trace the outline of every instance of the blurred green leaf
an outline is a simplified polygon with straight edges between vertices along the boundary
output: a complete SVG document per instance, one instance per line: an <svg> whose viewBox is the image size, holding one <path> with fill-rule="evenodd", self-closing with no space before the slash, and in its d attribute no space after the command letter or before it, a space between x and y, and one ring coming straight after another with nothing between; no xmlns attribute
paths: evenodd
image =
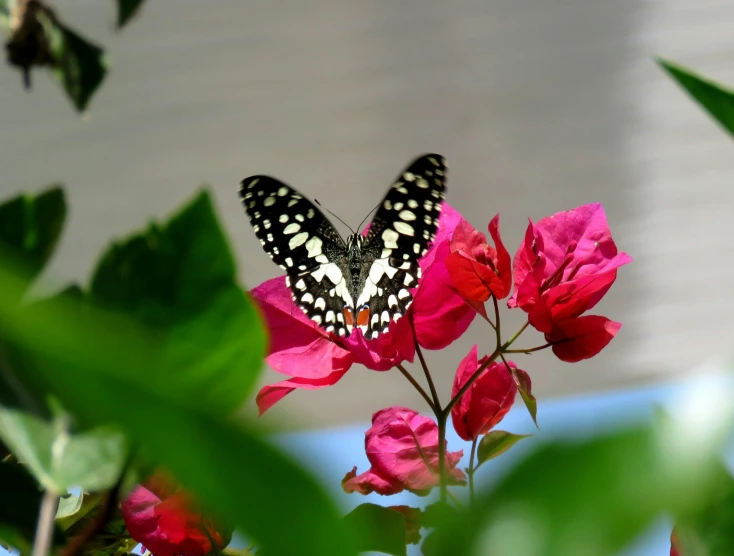
<svg viewBox="0 0 734 556"><path fill-rule="evenodd" d="M25 464L45 489L58 493L64 493L69 487L80 486L91 491L102 490L114 484L119 476L125 455L125 443L123 435L118 431L110 427L102 427L72 435L67 432L62 419L55 422L47 422L22 411L0 407L0 436L18 460Z"/></svg>
<svg viewBox="0 0 734 556"><path fill-rule="evenodd" d="M504 453L518 442L524 438L530 437L532 435L519 435L500 430L491 431L482 438L479 444L477 453L478 461L477 467L488 460L496 457Z"/></svg>
<svg viewBox="0 0 734 556"><path fill-rule="evenodd" d="M480 494L474 511L459 513L453 520L447 520L431 539L431 554L513 554L553 556L576 554L599 556L616 553L646 529L660 513L695 506L708 497L713 487L713 455L707 452L692 465L683 465L665 449L662 438L648 430L635 429L575 443L555 443L542 448L518 466L491 491Z"/></svg>
<svg viewBox="0 0 734 556"><path fill-rule="evenodd" d="M37 13L38 20L42 26L48 43L52 60L52 72L64 89L77 111L82 112L86 109L91 98L103 81L108 71L103 49L89 41L61 23L50 10L44 10Z"/></svg>
<svg viewBox="0 0 734 556"><path fill-rule="evenodd" d="M52 186L37 195L20 195L0 203L0 255L11 264L21 270L25 286L16 292L20 301L29 286L40 273L51 256L60 236L66 215L66 206L64 193L60 186ZM48 415L43 398L24 377L22 370L22 363L17 356L16 349L0 336L0 404L32 410L39 415Z"/></svg>
<svg viewBox="0 0 734 556"><path fill-rule="evenodd" d="M145 0L117 0L117 26L118 30L125 26L137 13L144 1Z"/></svg>
<svg viewBox="0 0 734 556"><path fill-rule="evenodd" d="M681 554L687 556L728 556L734 554L734 487L734 480L723 466L710 496L701 507L697 508L678 516L675 529Z"/></svg>
<svg viewBox="0 0 734 556"><path fill-rule="evenodd" d="M7 0L0 0L0 25L4 30L8 28L9 22L9 8Z"/></svg>
<svg viewBox="0 0 734 556"><path fill-rule="evenodd" d="M198 493L202 500L272 554L300 554L307 550L313 554L341 556L355 553L353 542L332 501L310 475L254 432L217 417L212 408L194 398L176 395L176 375L157 378L161 370L154 364L160 359L152 343L145 341L152 333L139 326L135 328L120 315L109 315L92 306L86 307L86 318L68 318L76 309L63 297L43 307L43 311L23 311L9 301L21 282L0 263L0 281L6 286L0 289L0 335L10 336L36 356L28 371L45 383L67 409L86 424L119 423L145 453L170 469L181 482ZM130 363L139 367L130 373Z"/></svg>
<svg viewBox="0 0 734 556"><path fill-rule="evenodd" d="M21 265L27 272L29 281L37 277L51 256L60 236L66 216L66 205L64 193L60 185L55 185L34 196L28 195L20 195L0 204L0 253L17 265Z"/></svg>
<svg viewBox="0 0 734 556"><path fill-rule="evenodd" d="M69 492L60 496L59 503L55 517L57 520L67 518L74 515L81 509L84 496L83 490L77 493Z"/></svg>
<svg viewBox="0 0 734 556"><path fill-rule="evenodd" d="M404 515L399 512L376 504L365 503L358 506L345 516L344 520L357 536L357 549L362 552L373 551L398 556L406 556L406 521Z"/></svg>
<svg viewBox="0 0 734 556"><path fill-rule="evenodd" d="M694 72L674 62L659 58L658 62L667 73L672 77L700 104L734 137L734 91Z"/></svg>
<svg viewBox="0 0 734 556"><path fill-rule="evenodd" d="M94 273L90 288L91 299L106 308L127 313L154 331L148 339L153 342L160 356L154 363L155 373L160 380L173 382L198 404L210 405L212 409L226 413L238 408L252 389L262 368L265 351L265 332L253 303L236 283L235 265L225 237L217 221L209 194L203 191L163 225L151 225L148 230L111 247L101 259ZM129 373L142 373L142 378L148 380L150 368L128 368Z"/></svg>
<svg viewBox="0 0 734 556"><path fill-rule="evenodd" d="M0 503L0 543L18 548L25 554L30 553L30 546L34 537L39 508L41 502L42 494L37 484L21 465L10 463L0 462L0 491L2 495L2 503Z"/></svg>

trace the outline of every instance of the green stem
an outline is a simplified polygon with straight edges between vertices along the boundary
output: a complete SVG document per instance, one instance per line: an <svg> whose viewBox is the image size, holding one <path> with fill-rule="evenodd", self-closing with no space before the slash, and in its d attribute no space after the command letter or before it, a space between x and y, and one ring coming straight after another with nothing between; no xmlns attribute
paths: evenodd
<svg viewBox="0 0 734 556"><path fill-rule="evenodd" d="M434 413L437 413L437 409L434 405L433 402L421 385L417 381L410 373L409 371L402 366L402 364L397 364L396 366L401 373L413 386L421 395Z"/></svg>
<svg viewBox="0 0 734 556"><path fill-rule="evenodd" d="M50 552L54 528L54 520L58 505L59 499L59 495L50 489L45 491L42 499L32 553L32 556L47 556Z"/></svg>
<svg viewBox="0 0 734 556"><path fill-rule="evenodd" d="M434 413L439 413L441 405L435 386L418 341L414 323L411 318L411 324L416 352L418 356L432 396L433 401Z"/></svg>
<svg viewBox="0 0 734 556"><path fill-rule="evenodd" d="M475 470L474 464L477 444L477 438L473 438L470 456L469 468L467 470L469 486L470 494L470 503L472 508L474 508L475 504L474 474Z"/></svg>
<svg viewBox="0 0 734 556"><path fill-rule="evenodd" d="M506 349L502 352L506 354L509 353L517 353L528 354L533 352L542 350L552 346L554 344L548 343L541 346L536 347L532 348L522 349L516 349L512 350Z"/></svg>
<svg viewBox="0 0 734 556"><path fill-rule="evenodd" d="M438 427L438 444L440 491L440 501L445 504L447 500L447 481L445 465L446 455L446 429L447 419L445 413L439 411L436 415Z"/></svg>

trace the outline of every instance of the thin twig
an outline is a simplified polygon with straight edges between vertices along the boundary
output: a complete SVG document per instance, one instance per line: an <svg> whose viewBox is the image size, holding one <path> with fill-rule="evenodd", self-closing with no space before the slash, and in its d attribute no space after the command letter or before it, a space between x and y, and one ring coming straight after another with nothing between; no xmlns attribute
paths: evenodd
<svg viewBox="0 0 734 556"><path fill-rule="evenodd" d="M439 413L441 406L435 386L418 341L413 319L411 314L411 329L413 333L414 342L417 353L432 395L433 400L433 404L435 408L434 413Z"/></svg>
<svg viewBox="0 0 734 556"><path fill-rule="evenodd" d="M401 373L413 386L421 395L428 404L431 409L435 414L437 411L432 401L424 389L410 373L407 369L404 368L402 364L397 364L396 366Z"/></svg>
<svg viewBox="0 0 734 556"><path fill-rule="evenodd" d="M33 548L32 552L32 556L47 556L50 552L54 529L55 517L59 500L59 495L54 490L49 489L44 492L39 512L39 516Z"/></svg>
<svg viewBox="0 0 734 556"><path fill-rule="evenodd" d="M476 470L474 463L478 438L474 438L472 441L469 466L467 471L469 482L470 498L470 502L472 509L475 505L474 474Z"/></svg>
<svg viewBox="0 0 734 556"><path fill-rule="evenodd" d="M515 353L530 354L530 353L545 349L552 346L552 343L546 343L544 345L532 348L522 349L509 349L503 350L503 353Z"/></svg>

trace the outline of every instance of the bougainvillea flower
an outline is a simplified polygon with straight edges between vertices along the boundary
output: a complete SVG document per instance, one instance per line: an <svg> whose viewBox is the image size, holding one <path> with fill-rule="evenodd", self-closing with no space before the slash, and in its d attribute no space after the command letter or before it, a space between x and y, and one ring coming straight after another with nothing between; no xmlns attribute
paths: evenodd
<svg viewBox="0 0 734 556"><path fill-rule="evenodd" d="M612 321L602 316L588 315L580 317L562 320L554 323L551 333L545 335L546 340L551 343L554 354L563 361L570 362L575 362L593 357L607 345L621 328L621 323Z"/></svg>
<svg viewBox="0 0 734 556"><path fill-rule="evenodd" d="M513 269L515 284L515 292L508 302L509 307L519 307L528 313L530 323L544 334L552 332L554 322L577 317L595 306L611 286L616 278L617 268L632 261L626 253L619 253L611 235L602 204L589 204L545 218L534 224L531 220L524 241L514 258Z"/></svg>
<svg viewBox="0 0 734 556"><path fill-rule="evenodd" d="M476 314L464 301L454 287L445 265L449 250L449 242L455 229L464 218L451 207L444 204L434 242L420 262L422 277L413 291L414 300L404 317L391 324L388 332L368 342L357 327L347 339L326 332L312 321L294 303L283 276L266 281L252 290L251 294L260 308L270 335L269 353L265 360L275 371L293 378L264 388L258 393L257 402L261 414L296 388L315 389L335 384L355 362L373 370L386 371L405 360L412 361L415 353L415 347L411 322L415 324L415 333L420 345L428 349L440 349L448 345L464 333Z"/></svg>
<svg viewBox="0 0 734 556"><path fill-rule="evenodd" d="M484 302L493 295L498 299L502 299L509 295L512 285L512 261L509 253L502 243L499 230L499 214L489 222L488 230L497 249L489 245L484 234L476 230L468 222L463 221L457 226L450 243L451 252L445 264L457 289L465 299L475 302Z"/></svg>
<svg viewBox="0 0 734 556"><path fill-rule="evenodd" d="M517 386L510 372L506 367L504 362L492 362L465 393L452 409L452 420L454 428L459 436L463 439L469 441L487 433L501 421L513 405L517 391ZM476 344L460 363L456 373L452 390L452 398L457 395L459 391L474 373L487 361L487 356L478 361L478 349ZM507 361L511 368L516 369L515 363Z"/></svg>
<svg viewBox="0 0 734 556"><path fill-rule="evenodd" d="M219 551L229 544L231 537L231 531L215 525L209 517L203 515L197 510L193 497L188 493L179 489L174 483L158 472L142 485L137 486L121 504L121 512L131 537L157 556L170 556L179 555L202 556L208 554L215 548Z"/></svg>
<svg viewBox="0 0 734 556"><path fill-rule="evenodd" d="M372 424L365 437L366 454L371 465L369 470L357 476L356 467L346 474L342 482L342 486L347 493L357 492L363 494L374 492L385 495L395 494L407 490L422 496L439 484L438 451L438 428L435 421L407 408L395 406L378 411L373 415ZM446 451L445 463L447 476L452 484L459 484L464 482L464 473L456 467L463 454L462 450L454 452Z"/></svg>

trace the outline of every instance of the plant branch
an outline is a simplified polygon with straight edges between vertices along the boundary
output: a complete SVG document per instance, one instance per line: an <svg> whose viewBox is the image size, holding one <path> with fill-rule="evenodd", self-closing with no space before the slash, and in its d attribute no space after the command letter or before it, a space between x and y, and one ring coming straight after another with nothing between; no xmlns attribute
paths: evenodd
<svg viewBox="0 0 734 556"><path fill-rule="evenodd" d="M477 445L477 438L473 438L472 442L469 466L467 470L468 480L469 484L470 498L470 502L472 509L475 505L474 473L476 469L474 466L475 457Z"/></svg>
<svg viewBox="0 0 734 556"><path fill-rule="evenodd" d="M410 373L402 364L397 364L396 367L421 395L428 404L432 411L435 413L437 412L437 408L435 407L433 402L424 389Z"/></svg>
<svg viewBox="0 0 734 556"><path fill-rule="evenodd" d="M509 349L503 350L503 353L519 353L528 354L545 349L552 346L552 343L546 343L544 345L532 348L522 349Z"/></svg>
<svg viewBox="0 0 734 556"><path fill-rule="evenodd" d="M47 556L50 552L54 529L54 522L59 500L59 495L54 490L49 489L44 492L39 512L39 516L33 548L32 552L32 556Z"/></svg>

